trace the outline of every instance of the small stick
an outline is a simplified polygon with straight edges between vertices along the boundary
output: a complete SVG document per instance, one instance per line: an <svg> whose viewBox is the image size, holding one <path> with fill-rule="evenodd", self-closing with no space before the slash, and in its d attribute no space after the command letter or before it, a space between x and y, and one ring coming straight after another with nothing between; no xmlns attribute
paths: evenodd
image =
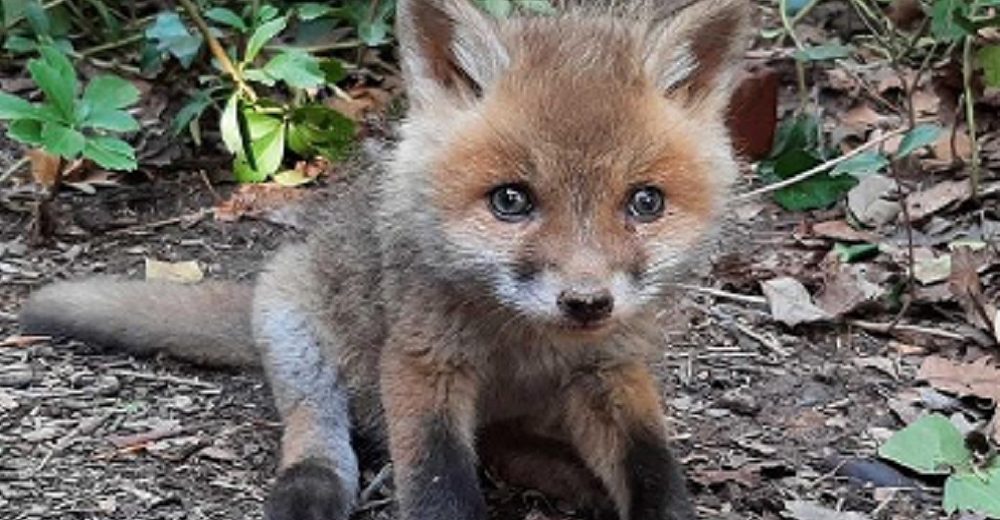
<svg viewBox="0 0 1000 520"><path fill-rule="evenodd" d="M825 162L813 168L789 178L734 197L734 201L741 201L754 198L764 194L770 193L795 184L800 182L825 171L841 163L853 158L893 137L900 135L908 130L904 128L895 130L887 133L864 144L845 154Z"/></svg>
<svg viewBox="0 0 1000 520"><path fill-rule="evenodd" d="M380 470L372 480L360 494L359 497L359 503L363 505L367 503L371 498L372 495L389 479L392 473L392 467L391 463L386 463Z"/></svg>
<svg viewBox="0 0 1000 520"><path fill-rule="evenodd" d="M194 379L165 375L154 374L139 372L128 370L115 370L110 373L117 376L129 377L137 379L170 383L208 389L217 389L218 385Z"/></svg>
<svg viewBox="0 0 1000 520"><path fill-rule="evenodd" d="M960 341L967 339L964 335L945 330L913 325L874 322L862 320L848 320L847 324L872 332L887 334L895 331L922 334Z"/></svg>
<svg viewBox="0 0 1000 520"><path fill-rule="evenodd" d="M740 294L717 289L686 284L672 284L676 287L689 291L708 295L731 300L754 305L767 305L767 300L763 297Z"/></svg>

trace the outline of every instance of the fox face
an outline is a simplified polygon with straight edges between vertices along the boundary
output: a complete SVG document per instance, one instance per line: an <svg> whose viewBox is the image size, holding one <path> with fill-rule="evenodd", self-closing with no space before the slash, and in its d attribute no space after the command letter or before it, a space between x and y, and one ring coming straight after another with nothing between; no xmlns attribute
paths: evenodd
<svg viewBox="0 0 1000 520"><path fill-rule="evenodd" d="M533 323L573 332L599 333L655 304L681 265L712 232L737 169L722 117L741 50L747 14L741 0L707 0L668 17L652 4L621 12L574 7L556 16L492 21L461 0L410 3L412 28L425 37L402 42L412 106L394 168L397 190L412 192L413 213L426 214L438 260L450 273L480 283L497 303ZM433 18L434 35L419 32L422 18Z"/></svg>

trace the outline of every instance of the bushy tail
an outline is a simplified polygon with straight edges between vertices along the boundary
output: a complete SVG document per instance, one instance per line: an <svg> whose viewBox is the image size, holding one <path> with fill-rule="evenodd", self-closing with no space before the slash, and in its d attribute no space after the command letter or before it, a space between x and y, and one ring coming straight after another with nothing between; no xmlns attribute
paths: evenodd
<svg viewBox="0 0 1000 520"><path fill-rule="evenodd" d="M259 365L251 327L252 286L221 282L184 285L160 282L116 281L109 279L95 279L86 281L55 283L34 293L22 309L19 320L25 334L66 336L140 355L150 355L160 352L201 365L236 367Z"/></svg>

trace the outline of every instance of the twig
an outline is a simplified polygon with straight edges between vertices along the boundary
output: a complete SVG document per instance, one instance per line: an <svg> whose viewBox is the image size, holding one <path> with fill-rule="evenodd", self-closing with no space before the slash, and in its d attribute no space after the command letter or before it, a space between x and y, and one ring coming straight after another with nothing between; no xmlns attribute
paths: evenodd
<svg viewBox="0 0 1000 520"><path fill-rule="evenodd" d="M734 201L741 201L751 199L761 195L773 192L798 183L834 167L839 164L853 158L893 137L897 136L907 131L905 128L891 131L860 146L841 156L834 158L806 171L784 180L770 184L761 188L734 197Z"/></svg>
<svg viewBox="0 0 1000 520"><path fill-rule="evenodd" d="M386 463L380 470L372 480L360 494L358 503L362 505L366 504L370 500L372 496L390 477L392 473L392 467L391 463Z"/></svg>
<svg viewBox="0 0 1000 520"><path fill-rule="evenodd" d="M18 170L22 167L30 162L30 158L26 155L16 161L0 175L0 183L4 182L10 177Z"/></svg>
<svg viewBox="0 0 1000 520"><path fill-rule="evenodd" d="M763 297L739 294L717 289L686 284L672 284L676 287L685 290L731 300L754 305L767 305L767 300Z"/></svg>
<svg viewBox="0 0 1000 520"><path fill-rule="evenodd" d="M127 234L142 230L151 230L171 225L180 224L187 222L196 222L204 218L209 215L213 214L214 210L210 209L203 209L193 213L144 224L140 224L110 231L106 234L113 235Z"/></svg>
<svg viewBox="0 0 1000 520"><path fill-rule="evenodd" d="M888 334L894 331L915 333L961 341L967 339L964 335L940 329L903 324L883 323L860 320L848 320L847 324L853 326L872 332L884 334Z"/></svg>
<svg viewBox="0 0 1000 520"><path fill-rule="evenodd" d="M84 58L88 58L96 54L109 50L115 49L133 44L142 41L146 36L142 33L138 33L116 41L109 42L79 51L79 55Z"/></svg>
<svg viewBox="0 0 1000 520"><path fill-rule="evenodd" d="M967 128L970 139L971 151L970 178L972 199L978 198L980 175L979 150L977 138L975 111L975 105L972 86L973 68L973 61L972 52L973 38L966 35L963 48L963 91Z"/></svg>
<svg viewBox="0 0 1000 520"><path fill-rule="evenodd" d="M136 379L164 382L173 384L184 385L200 388L211 389L218 389L218 385L211 383L189 378L183 378L175 376L154 374L139 372L128 370L115 370L110 373L117 376L128 377Z"/></svg>
<svg viewBox="0 0 1000 520"><path fill-rule="evenodd" d="M244 93L251 102L256 102L257 98L256 94L246 82L241 72L233 63L225 49L214 35L206 22L201 16L199 8L190 0L178 0L202 35L214 57L218 60L223 69L233 80L237 85L238 89Z"/></svg>
<svg viewBox="0 0 1000 520"><path fill-rule="evenodd" d="M747 336L782 357L787 357L791 354L787 349L783 348L777 341L754 331L750 328L738 322L734 317L727 315L720 310L714 308L710 308L694 302L694 306L706 314L714 317L726 325L730 325L739 332Z"/></svg>

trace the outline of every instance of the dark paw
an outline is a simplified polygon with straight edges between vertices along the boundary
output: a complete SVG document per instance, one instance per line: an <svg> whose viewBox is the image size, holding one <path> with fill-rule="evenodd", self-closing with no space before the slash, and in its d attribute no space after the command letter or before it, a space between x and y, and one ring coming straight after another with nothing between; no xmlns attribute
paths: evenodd
<svg viewBox="0 0 1000 520"><path fill-rule="evenodd" d="M343 485L332 470L316 462L304 461L289 468L280 475L267 500L265 507L265 520L346 520L350 513L351 497L346 496Z"/></svg>

